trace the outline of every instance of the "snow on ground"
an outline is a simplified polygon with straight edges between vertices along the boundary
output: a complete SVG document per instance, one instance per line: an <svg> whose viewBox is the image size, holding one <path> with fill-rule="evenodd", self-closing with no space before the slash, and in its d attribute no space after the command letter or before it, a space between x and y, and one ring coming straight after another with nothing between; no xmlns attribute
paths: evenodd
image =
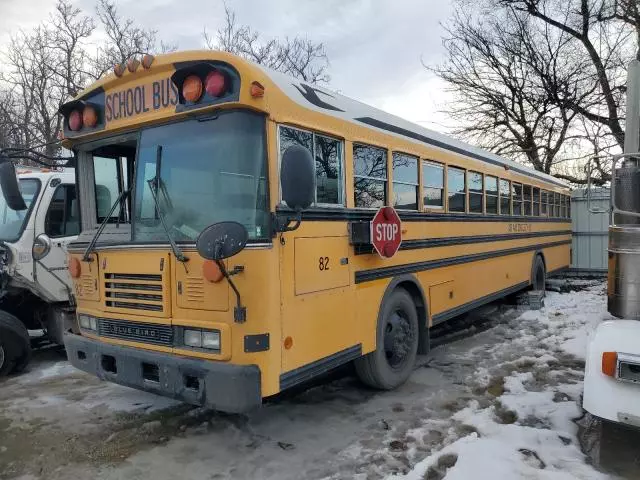
<svg viewBox="0 0 640 480"><path fill-rule="evenodd" d="M559 362L558 357L565 355L584 360L588 339L597 325L609 316L606 310L602 285L598 284L580 292L564 293L548 292L543 310L527 311L509 323L517 327L520 334L511 340L512 345L525 351L533 351L534 357L520 357L520 365L527 365L526 371L517 370L502 379L494 403L482 405L475 399L470 400L467 407L452 415L453 422L464 425L471 432L434 452L418 463L407 474L393 477L407 479L442 478L449 480L476 478L596 479L609 478L586 463L577 438L577 427L574 421L582 414L577 402L582 390L581 371L578 364L558 371L553 369ZM480 367L475 373L481 378L487 378L486 368ZM560 375L566 383L557 383L552 379ZM497 363L494 370L505 365Z"/></svg>
<svg viewBox="0 0 640 480"><path fill-rule="evenodd" d="M247 415L228 415L204 409L178 405L170 400L103 382L75 370L57 358L33 366L27 374L0 382L0 477L56 480L70 478L166 480L185 476L191 479L250 479L279 480L320 479L397 479L456 480L473 478L574 480L610 478L591 467L580 449L575 419L582 414L577 404L582 388L584 348L594 327L607 317L604 282L582 282L578 292L548 292L545 308L539 311L517 311L507 305L474 313L475 323L463 321L439 332L433 331L435 348L418 365L408 382L393 392L377 392L361 386L350 374L338 376L305 391L286 395ZM626 478L640 478L639 470Z"/></svg>

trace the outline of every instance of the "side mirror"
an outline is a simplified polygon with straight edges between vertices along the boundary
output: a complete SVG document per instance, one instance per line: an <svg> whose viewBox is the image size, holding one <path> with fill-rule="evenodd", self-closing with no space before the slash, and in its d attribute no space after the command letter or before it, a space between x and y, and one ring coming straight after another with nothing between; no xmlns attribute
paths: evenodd
<svg viewBox="0 0 640 480"><path fill-rule="evenodd" d="M28 209L20 191L14 164L9 159L0 159L0 187L5 201L10 208L15 211L20 211Z"/></svg>
<svg viewBox="0 0 640 480"><path fill-rule="evenodd" d="M282 199L286 202L289 207L297 211L306 209L312 204L315 198L315 179L314 162L311 152L306 148L299 145L292 145L286 149L282 157L280 172L280 179L282 191Z"/></svg>
<svg viewBox="0 0 640 480"><path fill-rule="evenodd" d="M204 229L197 238L196 247L199 254L205 259L217 261L231 257L243 250L246 245L248 238L248 233L246 228L242 224L231 221L227 221L214 224Z"/></svg>
<svg viewBox="0 0 640 480"><path fill-rule="evenodd" d="M37 261L42 259L50 252L51 248L51 240L49 236L43 233L36 237L32 249L32 253L33 259Z"/></svg>

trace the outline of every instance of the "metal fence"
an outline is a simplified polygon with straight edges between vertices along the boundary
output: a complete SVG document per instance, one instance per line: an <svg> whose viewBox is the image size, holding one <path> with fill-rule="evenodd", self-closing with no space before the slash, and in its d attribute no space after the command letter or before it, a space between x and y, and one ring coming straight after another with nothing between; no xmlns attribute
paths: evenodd
<svg viewBox="0 0 640 480"><path fill-rule="evenodd" d="M594 214L589 212L587 204L586 188L572 191L571 208L572 230L573 234L572 243L572 261L571 270L577 274L588 275L601 275L607 273L607 251L609 218L609 214ZM606 188L592 189L591 198L591 207L602 210L608 210L609 206L610 190Z"/></svg>

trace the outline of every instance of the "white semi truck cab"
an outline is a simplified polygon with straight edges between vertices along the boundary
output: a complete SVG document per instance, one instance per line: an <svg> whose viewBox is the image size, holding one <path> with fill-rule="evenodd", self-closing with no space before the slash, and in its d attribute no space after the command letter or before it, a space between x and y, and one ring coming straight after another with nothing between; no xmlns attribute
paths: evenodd
<svg viewBox="0 0 640 480"><path fill-rule="evenodd" d="M70 279L67 272L67 259L66 246L79 234L80 222L74 170L65 168L58 169L16 168L19 194L13 181L0 180L0 219L0 377L13 372L18 372L25 368L31 358L31 344L34 340L28 331L42 331L45 340L63 345L63 331L71 329L73 325L73 298ZM22 196L23 206L15 208L16 197Z"/></svg>

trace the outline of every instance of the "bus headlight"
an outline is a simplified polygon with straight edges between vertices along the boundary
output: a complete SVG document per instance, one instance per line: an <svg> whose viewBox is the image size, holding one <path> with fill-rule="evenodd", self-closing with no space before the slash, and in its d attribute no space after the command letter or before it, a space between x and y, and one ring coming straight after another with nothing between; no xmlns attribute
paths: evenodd
<svg viewBox="0 0 640 480"><path fill-rule="evenodd" d="M203 331L202 336L202 347L207 349L220 350L220 335L219 331Z"/></svg>
<svg viewBox="0 0 640 480"><path fill-rule="evenodd" d="M78 316L80 327L87 330L97 331L97 318L86 315L82 315L82 314Z"/></svg>
<svg viewBox="0 0 640 480"><path fill-rule="evenodd" d="M202 347L202 334L201 330L194 330L186 329L184 332L184 344L191 347L200 348Z"/></svg>
<svg viewBox="0 0 640 480"><path fill-rule="evenodd" d="M220 350L220 332L216 330L186 329L184 331L183 341L185 346L196 348L201 348L209 350Z"/></svg>

